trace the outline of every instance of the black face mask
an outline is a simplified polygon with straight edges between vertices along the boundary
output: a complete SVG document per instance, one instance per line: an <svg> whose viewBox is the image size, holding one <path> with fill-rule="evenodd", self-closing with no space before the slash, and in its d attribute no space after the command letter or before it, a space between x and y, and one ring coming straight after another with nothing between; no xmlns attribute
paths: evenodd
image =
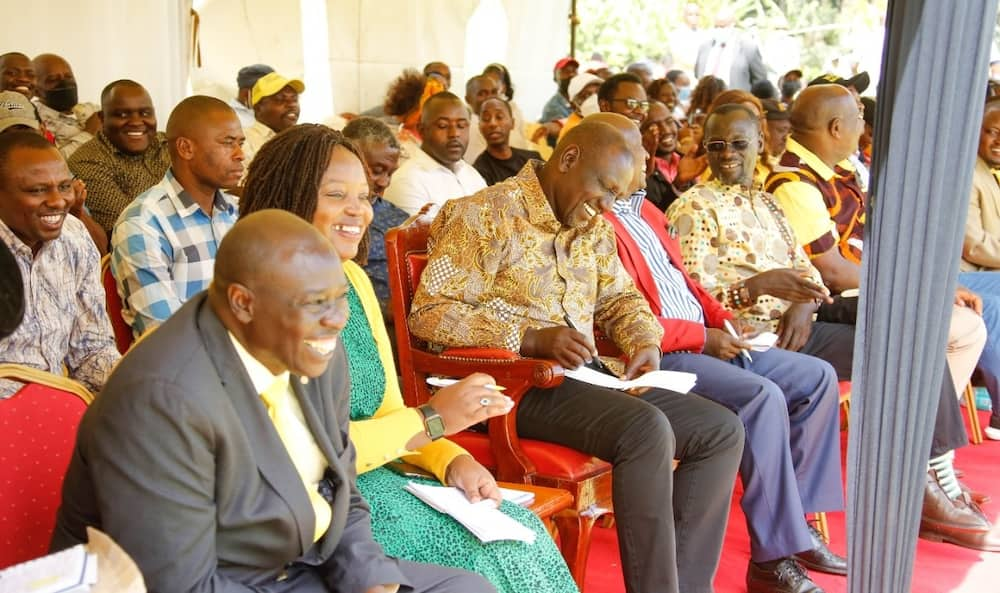
<svg viewBox="0 0 1000 593"><path fill-rule="evenodd" d="M56 87L44 92L44 101L46 105L55 110L61 112L68 112L78 104L78 90L75 81L67 79L63 79Z"/></svg>
<svg viewBox="0 0 1000 593"><path fill-rule="evenodd" d="M568 96L568 89L571 79L563 79L558 81L558 86L560 93L564 96Z"/></svg>

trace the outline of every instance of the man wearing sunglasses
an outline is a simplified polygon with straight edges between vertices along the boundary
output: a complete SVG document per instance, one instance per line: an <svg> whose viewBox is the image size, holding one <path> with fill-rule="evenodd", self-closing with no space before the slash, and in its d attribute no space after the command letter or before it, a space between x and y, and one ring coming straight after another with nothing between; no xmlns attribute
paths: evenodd
<svg viewBox="0 0 1000 593"><path fill-rule="evenodd" d="M704 146L715 179L685 192L667 211L667 217L679 237L684 264L691 276L743 323L759 331L773 331L779 335L777 347L814 355L831 363L841 380L849 380L852 375L854 323L812 320L821 303L831 303L819 271L811 263L777 200L769 193L753 189L752 178L761 139L758 116L741 105L724 105L711 113L705 123ZM982 549L996 549L998 539L974 508L977 493L962 492L952 502L940 492L960 488L950 465L954 449L967 442L952 380L943 380L930 456L928 488L925 494L924 518L933 520L934 533L948 541Z"/></svg>
<svg viewBox="0 0 1000 593"><path fill-rule="evenodd" d="M802 568L846 575L846 560L830 551L817 531L807 525L804 514L842 509L839 445L837 376L830 364L814 357L777 348L751 353L735 316L687 274L681 260L677 237L664 229L662 212L638 190L627 199L618 199L604 216L614 229L619 257L665 332L659 346L663 353L660 369L697 373L699 394L736 412L746 428L746 441L740 467L744 490L741 502L751 539L751 559L746 576L749 593L814 593L821 591ZM732 142L750 150L750 141L737 138Z"/></svg>
<svg viewBox="0 0 1000 593"><path fill-rule="evenodd" d="M598 91L598 103L601 111L618 113L635 121L637 125L642 123L649 108L650 103L640 79L635 74L627 73L621 73L610 77L603 83Z"/></svg>

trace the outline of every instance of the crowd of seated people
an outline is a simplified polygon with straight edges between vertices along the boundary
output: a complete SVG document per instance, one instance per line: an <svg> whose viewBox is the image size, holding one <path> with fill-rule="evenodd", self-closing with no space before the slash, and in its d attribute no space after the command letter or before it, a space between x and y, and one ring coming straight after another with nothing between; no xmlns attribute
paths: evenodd
<svg viewBox="0 0 1000 593"><path fill-rule="evenodd" d="M492 63L453 94L451 68L438 60L403 72L387 87L383 104L347 118L344 130L298 121L305 82L258 63L238 69L236 97L191 96L169 107L163 131L142 81L109 80L96 103L81 102L70 61L58 55L0 54L0 243L24 280L21 324L1 324L0 360L70 377L98 395L81 422L52 541L53 551L86 540L85 527L100 526L135 559L151 591L578 592L554 539L531 511L501 500L496 481L481 461L447 437L494 417L515 413L520 436L570 447L611 463L615 519L626 591L635 592L711 592L737 476L750 540L746 582L749 593L822 593L808 571L846 575L847 560L831 551L809 517L843 509L838 382L851 379L874 113L867 74L805 78L799 69L768 82L756 47L736 34L721 13L717 37L697 46L689 73L637 61L616 74L603 64L562 57L551 70L557 89L531 122L514 100L515 78L503 64ZM920 536L978 550L1000 551L1000 531L980 508L990 497L960 482L961 447L968 442L958 400L976 369L994 404L986 436L1000 441L1000 166L1000 99L985 102L961 266L926 477ZM515 407L488 375L474 374L435 392L425 406L407 407L396 370L393 325L403 323L432 350L459 347L493 348L632 378L656 368L699 375L691 395L662 388L628 393L567 377L557 388L532 388ZM485 543L403 490L408 480L386 467L398 458L427 471L429 481L457 487L472 502L489 501L535 533L535 541ZM415 215L430 220L427 266L407 317L392 316L385 234ZM100 277L104 253L122 303L120 318L109 318ZM127 324L139 341L122 357L116 348L111 321ZM751 354L748 340L762 332L776 333L775 348ZM598 355L595 334L621 351L617 358ZM0 399L12 397L22 385L0 380Z"/></svg>

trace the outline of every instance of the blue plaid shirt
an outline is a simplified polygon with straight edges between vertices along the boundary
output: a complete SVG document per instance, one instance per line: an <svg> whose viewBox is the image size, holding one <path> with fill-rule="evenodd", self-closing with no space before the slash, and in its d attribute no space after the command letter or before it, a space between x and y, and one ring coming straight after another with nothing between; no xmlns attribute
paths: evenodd
<svg viewBox="0 0 1000 593"><path fill-rule="evenodd" d="M123 211L116 224L112 236L111 266L123 304L123 316L137 336L165 321L187 300L208 287L213 275L214 261L219 243L238 218L238 198L216 190L211 217L205 213L169 171L162 181L140 195Z"/></svg>

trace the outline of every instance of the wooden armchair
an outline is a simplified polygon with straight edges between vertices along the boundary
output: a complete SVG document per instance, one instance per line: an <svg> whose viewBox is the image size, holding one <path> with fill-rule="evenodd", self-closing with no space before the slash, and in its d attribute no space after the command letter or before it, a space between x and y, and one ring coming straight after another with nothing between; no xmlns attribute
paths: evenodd
<svg viewBox="0 0 1000 593"><path fill-rule="evenodd" d="M551 388L563 381L563 370L555 361L527 358L506 350L479 348L449 349L439 354L430 352L425 344L410 333L407 322L412 300L427 261L426 250L430 219L416 216L386 234L388 268L403 395L408 406L415 406L426 402L431 394L425 379L430 375L462 377L475 372L489 373L506 389L505 393L517 403L532 387ZM555 517L562 552L578 586L582 589L592 529L596 520L611 510L611 464L570 448L543 441L518 438L515 412L488 420L488 433L467 431L451 437L503 481L542 485L568 490L574 496L574 506Z"/></svg>

